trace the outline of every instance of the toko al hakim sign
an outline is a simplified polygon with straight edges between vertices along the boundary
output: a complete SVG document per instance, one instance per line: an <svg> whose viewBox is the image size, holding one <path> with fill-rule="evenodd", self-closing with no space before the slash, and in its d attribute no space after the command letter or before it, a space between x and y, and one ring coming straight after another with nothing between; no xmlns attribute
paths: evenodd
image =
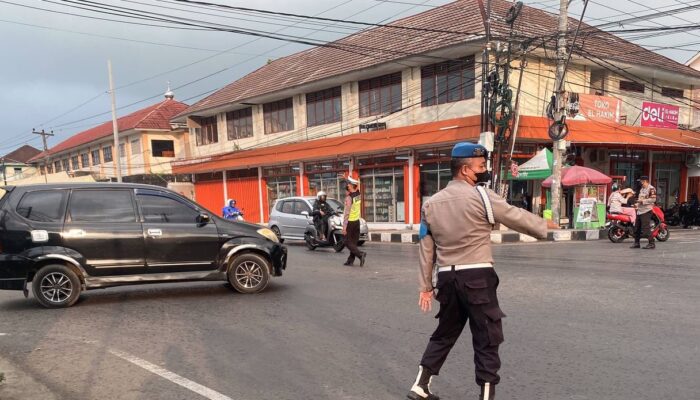
<svg viewBox="0 0 700 400"><path fill-rule="evenodd" d="M646 127L652 127L676 129L678 127L679 115L679 107L677 106L651 102L643 102L641 120L641 126Z"/></svg>

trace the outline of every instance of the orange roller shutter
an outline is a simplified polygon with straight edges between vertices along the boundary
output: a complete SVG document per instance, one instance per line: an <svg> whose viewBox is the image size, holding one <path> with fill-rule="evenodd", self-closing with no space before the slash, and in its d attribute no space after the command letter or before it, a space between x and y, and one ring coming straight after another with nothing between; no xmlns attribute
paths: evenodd
<svg viewBox="0 0 700 400"><path fill-rule="evenodd" d="M195 184L195 198L196 202L220 216L225 203L223 185L222 181L218 180L217 181L197 182Z"/></svg>
<svg viewBox="0 0 700 400"><path fill-rule="evenodd" d="M249 222L259 222L260 216L260 207L258 181L258 177L246 177L244 178L239 178L229 179L227 182L227 190L229 198L236 200L238 208L242 210L244 215L244 219Z"/></svg>

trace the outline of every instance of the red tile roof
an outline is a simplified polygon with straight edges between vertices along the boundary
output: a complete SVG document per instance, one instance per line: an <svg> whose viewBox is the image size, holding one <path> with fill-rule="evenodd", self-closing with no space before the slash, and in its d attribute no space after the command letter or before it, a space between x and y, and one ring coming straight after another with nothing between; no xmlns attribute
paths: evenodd
<svg viewBox="0 0 700 400"><path fill-rule="evenodd" d="M410 55L425 53L461 43L470 38L477 38L485 35L482 0L460 0L393 22L392 26L438 30L445 32L409 31L388 27L380 27L364 30L331 43L330 47L316 47L272 61L199 101L177 116L181 117L228 104L239 102L258 96L406 58ZM600 57L636 65L644 65L700 78L700 73L684 65L613 35L584 24L582 28L583 34L578 42L584 49ZM549 37L552 46L559 16L525 5L515 26L522 35L532 38ZM505 22L505 15L513 2L505 0L492 0L492 33L494 37L507 38L510 29ZM572 18L569 25L573 29L578 21Z"/></svg>
<svg viewBox="0 0 700 400"><path fill-rule="evenodd" d="M29 145L25 145L21 147L2 157L8 162L27 163L31 159L37 155L41 153L41 151Z"/></svg>
<svg viewBox="0 0 700 400"><path fill-rule="evenodd" d="M186 109L188 105L171 99L167 99L161 102L142 109L117 119L119 132L123 132L135 129L141 130L158 129L171 130L170 120L177 114ZM109 121L74 135L53 147L49 149L48 155L59 153L113 135L112 121ZM32 158L33 161L43 158L46 154L42 153Z"/></svg>

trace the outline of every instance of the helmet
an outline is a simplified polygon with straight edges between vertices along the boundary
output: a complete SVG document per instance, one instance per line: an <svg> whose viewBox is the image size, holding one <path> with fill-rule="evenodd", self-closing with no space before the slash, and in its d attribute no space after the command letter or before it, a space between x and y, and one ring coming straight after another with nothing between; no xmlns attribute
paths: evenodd
<svg viewBox="0 0 700 400"><path fill-rule="evenodd" d="M327 195L325 191L319 191L317 194L317 199L321 199L321 197L326 197Z"/></svg>
<svg viewBox="0 0 700 400"><path fill-rule="evenodd" d="M615 182L612 186L612 191L617 191L619 188L618 184L616 183Z"/></svg>

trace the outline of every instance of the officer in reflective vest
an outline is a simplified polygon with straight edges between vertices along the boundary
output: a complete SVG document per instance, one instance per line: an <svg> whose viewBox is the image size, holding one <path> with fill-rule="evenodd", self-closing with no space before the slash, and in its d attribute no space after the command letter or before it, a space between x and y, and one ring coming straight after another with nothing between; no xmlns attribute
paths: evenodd
<svg viewBox="0 0 700 400"><path fill-rule="evenodd" d="M366 258L366 252L361 252L358 247L358 243L360 235L361 199L359 188L360 181L348 176L346 183L347 194L344 207L343 233L346 245L350 253L344 265L347 266L352 266L356 257L360 260L360 267L364 266Z"/></svg>
<svg viewBox="0 0 700 400"><path fill-rule="evenodd" d="M419 305L424 313L431 310L434 291L440 304L438 327L431 336L419 366L418 375L407 397L412 400L428 399L435 400L439 397L431 393L430 385L433 377L438 374L451 349L468 323L471 331L477 384L481 387L480 400L495 399L495 387L499 382L498 371L501 365L498 349L504 339L501 320L505 315L499 306L496 290L500 281L493 267L490 234L495 223L501 223L514 230L539 238L547 238L547 221L523 209L512 206L483 184L491 179L486 167L488 155L484 146L471 143L458 143L452 150L451 168L453 179L447 186L424 203L421 214L419 261L420 265L420 288ZM437 283L433 288L433 274L437 268Z"/></svg>

